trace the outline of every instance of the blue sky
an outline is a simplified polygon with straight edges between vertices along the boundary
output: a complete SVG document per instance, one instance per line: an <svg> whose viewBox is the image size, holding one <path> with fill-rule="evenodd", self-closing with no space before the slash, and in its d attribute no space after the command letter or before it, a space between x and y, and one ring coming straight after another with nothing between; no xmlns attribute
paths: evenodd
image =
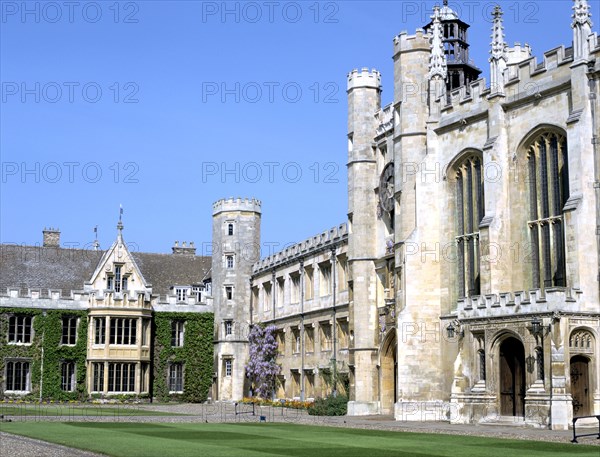
<svg viewBox="0 0 600 457"><path fill-rule="evenodd" d="M376 68L383 73L383 104L392 102L392 38L403 30L411 32L428 22L432 1L251 2L151 1L121 2L1 2L0 30L0 78L3 84L0 105L0 147L2 166L0 205L0 240L4 243L39 244L43 226L59 226L64 244L81 247L94 241L93 227L98 225L100 245L106 249L115 237L120 203L124 209L125 238L143 252L169 252L174 240L196 241L199 254L211 239L211 203L229 196L254 196L263 202L262 241L269 244L262 253L303 239L347 220L346 136L347 131L346 74L354 68ZM536 56L563 43L571 45L571 1L503 1L507 42L530 43ZM470 25L471 57L487 77L491 2L449 2ZM600 20L599 1L592 4L593 20Z"/></svg>

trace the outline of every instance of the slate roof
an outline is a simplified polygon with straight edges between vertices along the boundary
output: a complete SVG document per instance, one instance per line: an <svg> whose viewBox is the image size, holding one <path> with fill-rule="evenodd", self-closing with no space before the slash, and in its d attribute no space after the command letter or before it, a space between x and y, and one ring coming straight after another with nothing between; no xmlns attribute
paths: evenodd
<svg viewBox="0 0 600 457"><path fill-rule="evenodd" d="M69 297L72 290L83 290L85 281L89 281L105 251L33 246L22 246L6 244L0 244L0 294L6 294L8 288L20 288L22 293L26 293L28 289L41 289L42 296L47 296L49 289L61 289L62 297ZM159 294L163 299L170 291L170 286L178 285L200 284L210 274L211 258L199 256L132 252L132 255L144 277L152 286L153 294Z"/></svg>

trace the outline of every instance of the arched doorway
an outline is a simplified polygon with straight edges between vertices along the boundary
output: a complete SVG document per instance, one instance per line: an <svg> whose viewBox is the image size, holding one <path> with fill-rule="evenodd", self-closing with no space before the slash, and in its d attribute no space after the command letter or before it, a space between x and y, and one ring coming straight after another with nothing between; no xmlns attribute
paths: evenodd
<svg viewBox="0 0 600 457"><path fill-rule="evenodd" d="M380 391L381 414L393 414L394 410L394 405L397 401L397 341L395 331L392 331L388 336L381 350L380 381L381 388Z"/></svg>
<svg viewBox="0 0 600 457"><path fill-rule="evenodd" d="M524 348L521 342L512 336L503 341L500 347L500 411L502 416L517 416L524 417L525 409L525 359Z"/></svg>
<svg viewBox="0 0 600 457"><path fill-rule="evenodd" d="M573 416L583 416L591 414L590 403L590 394L589 359L582 355L578 355L570 358L570 370L571 392L573 400Z"/></svg>

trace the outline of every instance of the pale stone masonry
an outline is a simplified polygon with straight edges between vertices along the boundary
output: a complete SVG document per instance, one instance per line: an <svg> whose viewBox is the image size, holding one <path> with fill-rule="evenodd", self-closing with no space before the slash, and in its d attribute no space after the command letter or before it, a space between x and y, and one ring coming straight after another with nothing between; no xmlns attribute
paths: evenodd
<svg viewBox="0 0 600 457"><path fill-rule="evenodd" d="M220 200L213 205L212 265L212 280L213 302L215 317L215 373L214 398L239 400L249 388L246 382L245 367L248 356L248 345L247 340L251 319L251 305L250 278L252 271L252 264L260 257L260 233L261 203L254 199L232 199Z"/></svg>
<svg viewBox="0 0 600 457"><path fill-rule="evenodd" d="M122 237L120 221L116 240L108 251L60 249L60 231L51 228L44 231L44 247L1 245L3 265L0 275L0 308L10 308L8 344L31 345L31 321L19 308L89 311L85 391L109 396L123 393L107 386L109 367L127 363L130 394L152 394L150 323L154 312L215 313L212 400L235 402L253 393L245 371L249 353L248 332L253 324L272 325L276 327L281 369L274 398L308 400L334 393L349 395L348 415L388 414L400 421L448 421L452 423L510 423L565 430L575 416L600 415L600 41L593 29L587 0L573 0L573 17L564 17L564 28L571 26L574 42L543 52L538 62L528 44L509 46L499 6L491 16L490 84L479 78L481 71L469 58L468 25L445 3L432 11L431 22L411 35L403 31L393 39L393 103L381 107L381 74L376 70L352 70L347 79L348 123L348 221L267 257L260 259L261 202L250 198L228 198L213 203L212 258L196 256L194 244L175 243L171 255L131 253ZM3 395L28 395L35 391L28 376L33 358L8 357L12 371L1 369ZM179 392L185 381L184 366L174 363L164 375ZM171 329L174 348L185 330L174 320ZM120 341L108 341L100 334L114 327Z"/></svg>
<svg viewBox="0 0 600 457"><path fill-rule="evenodd" d="M600 239L600 152L598 148L599 121L600 41L592 29L587 1L574 0L572 23L573 46L559 46L544 53L539 63L528 45L507 45L500 7L493 10L490 66L491 86L477 76L481 72L469 59L468 27L447 4L434 8L431 22L413 35L403 32L393 40L394 102L381 107L381 76L377 70L353 70L348 77L348 223L258 262L242 273L250 299L239 322L274 324L279 331L281 372L276 397L309 399L332 392L327 382L332 367L349 377L349 415L392 414L400 421L447 420L455 423L510 422L565 430L574 416L600 414L600 300L599 291ZM331 273L337 286L335 299L320 289ZM221 391L220 399L238 399ZM329 340L339 342L330 351ZM213 267L213 282L219 281Z"/></svg>

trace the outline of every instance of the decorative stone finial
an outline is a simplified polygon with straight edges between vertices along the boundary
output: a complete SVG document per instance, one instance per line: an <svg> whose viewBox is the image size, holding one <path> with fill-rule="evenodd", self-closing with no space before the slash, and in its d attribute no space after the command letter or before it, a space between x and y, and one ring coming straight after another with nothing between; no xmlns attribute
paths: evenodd
<svg viewBox="0 0 600 457"><path fill-rule="evenodd" d="M504 77L507 66L508 59L507 54L507 45L505 41L503 21L502 17L503 13L500 7L496 6L492 14L493 19L492 32L491 38L492 38L490 54L490 72L491 94L504 94Z"/></svg>
<svg viewBox="0 0 600 457"><path fill-rule="evenodd" d="M432 32L432 36L430 40L430 45L431 53L430 58L428 78L432 79L436 76L438 76L445 81L447 74L447 66L443 43L443 32L440 17L440 10L439 6L434 6L434 13L431 17L433 21L431 32Z"/></svg>
<svg viewBox="0 0 600 457"><path fill-rule="evenodd" d="M494 10L492 14L493 20L491 49L490 53L493 59L497 59L506 58L506 49L507 45L505 41L504 29L502 15L503 17L503 13L499 5L497 5Z"/></svg>
<svg viewBox="0 0 600 457"><path fill-rule="evenodd" d="M574 63L588 60L590 51L589 46L588 39L592 31L592 25L590 8L587 0L574 0L574 4L572 8L574 12L572 16L573 20L572 24L573 32L573 51Z"/></svg>
<svg viewBox="0 0 600 457"><path fill-rule="evenodd" d="M572 26L573 28L579 25L587 25L591 28L593 24L591 20L591 14L589 5L587 0L574 0L574 4L572 8L574 12L572 16L573 20Z"/></svg>
<svg viewBox="0 0 600 457"><path fill-rule="evenodd" d="M123 208L121 203L120 205L119 216L119 220L117 225L118 235L119 238L122 238L122 231L124 227L122 222Z"/></svg>

